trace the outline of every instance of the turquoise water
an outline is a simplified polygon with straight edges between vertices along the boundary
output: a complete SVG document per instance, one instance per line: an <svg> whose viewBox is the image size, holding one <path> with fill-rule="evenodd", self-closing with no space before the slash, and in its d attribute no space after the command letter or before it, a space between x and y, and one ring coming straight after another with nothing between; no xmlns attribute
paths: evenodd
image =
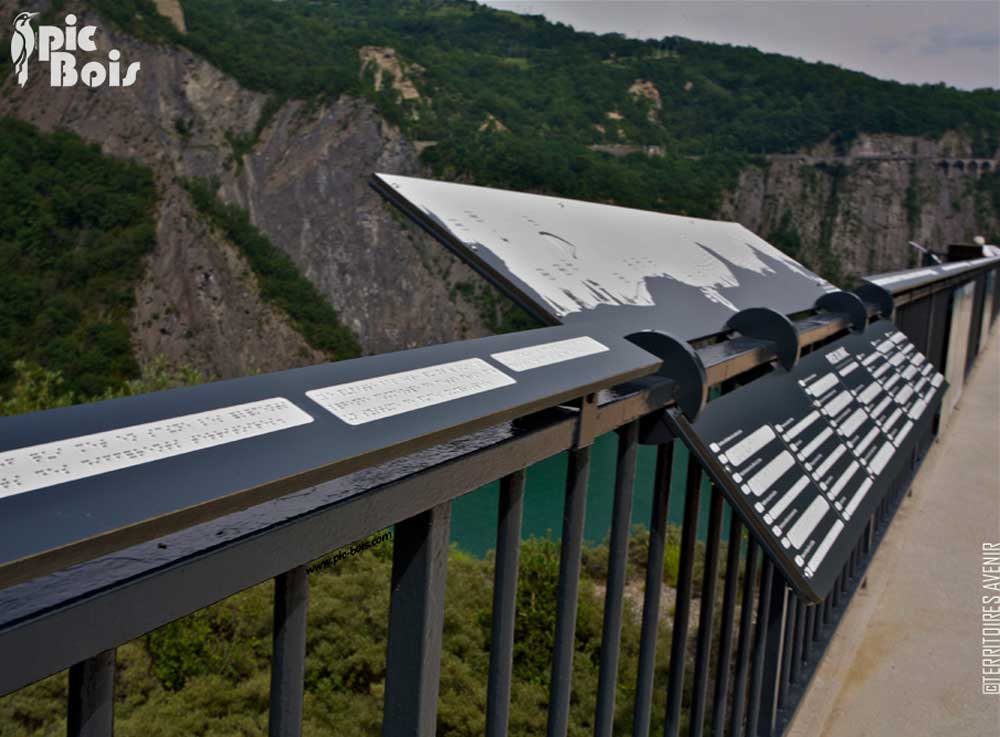
<svg viewBox="0 0 1000 737"><path fill-rule="evenodd" d="M522 532L522 538L550 536L560 539L566 480L567 454L563 453L532 466L527 473ZM451 539L459 548L476 556L483 556L487 551L495 548L498 512L499 482L495 482L455 500L452 511ZM609 536L614 494L614 481L618 440L616 434L611 433L597 439L593 448L586 510L585 537L588 544L600 544ZM638 458L631 523L648 527L651 510L656 451L655 446L640 446ZM667 519L680 526L683 513L684 491L688 453L681 443L675 443L672 480ZM707 528L709 490L703 485L698 538L704 539Z"/></svg>

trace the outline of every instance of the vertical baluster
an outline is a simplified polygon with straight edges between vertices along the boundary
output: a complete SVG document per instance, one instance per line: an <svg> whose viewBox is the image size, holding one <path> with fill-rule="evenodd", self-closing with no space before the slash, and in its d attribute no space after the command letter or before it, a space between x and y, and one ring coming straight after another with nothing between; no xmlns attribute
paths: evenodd
<svg viewBox="0 0 1000 737"><path fill-rule="evenodd" d="M763 561L758 606L754 648L750 680L748 702L749 708L747 734L753 737L758 734L758 726L761 709L761 695L763 690L764 668L767 638L770 624L770 610L772 591L773 567L770 559L764 556ZM767 718L770 719L770 709L768 705Z"/></svg>
<svg viewBox="0 0 1000 737"><path fill-rule="evenodd" d="M805 636L805 642L803 652L803 658L805 663L811 662L812 646L815 639L815 629L816 609L816 605L808 605L807 610Z"/></svg>
<svg viewBox="0 0 1000 737"><path fill-rule="evenodd" d="M767 607L766 630L763 636L763 660L759 714L750 723L756 726L755 737L772 737L775 733L780 694L782 686L782 663L786 655L784 649L785 634L789 612L790 590L785 579L771 563L771 590L770 601Z"/></svg>
<svg viewBox="0 0 1000 737"><path fill-rule="evenodd" d="M572 665L575 642L575 633L587 486L590 464L591 447L584 447L570 451L566 494L564 507L553 663L550 690L548 722L548 737L563 737L567 734L572 680Z"/></svg>
<svg viewBox="0 0 1000 737"><path fill-rule="evenodd" d="M693 681L693 692L690 722L690 737L699 737L703 734L713 628L714 609L718 576L723 500L721 492L713 486L709 514L709 524L706 543L706 554L702 587L702 591Z"/></svg>
<svg viewBox="0 0 1000 737"><path fill-rule="evenodd" d="M801 677L801 671L803 660L803 650L806 619L806 607L804 602L801 598L797 598L796 609L796 621L795 634L793 646L793 654L791 666L791 676L792 682L796 684L800 683Z"/></svg>
<svg viewBox="0 0 1000 737"><path fill-rule="evenodd" d="M787 602L787 614L784 632L783 651L781 666L781 687L779 697L779 708L785 708L788 704L788 697L790 692L791 678L791 668L794 646L794 635L798 611L797 606L797 598L793 592L789 590Z"/></svg>
<svg viewBox="0 0 1000 737"><path fill-rule="evenodd" d="M496 557L494 580L491 650L487 694L486 737L505 737L508 730L517 588L525 480L525 470L519 470L503 478L500 485Z"/></svg>
<svg viewBox="0 0 1000 737"><path fill-rule="evenodd" d="M595 737L612 737L615 702L617 684L624 587L627 573L627 555L631 517L638 442L638 420L623 427L619 436L612 520L600 661L598 696L595 724Z"/></svg>
<svg viewBox="0 0 1000 737"><path fill-rule="evenodd" d="M395 525L387 655L387 673L384 698L383 737L433 737L436 730L437 703L439 690L441 649L451 507L447 502Z"/></svg>
<svg viewBox="0 0 1000 737"><path fill-rule="evenodd" d="M688 455L685 507L684 512L674 619L667 689L667 704L665 726L665 737L676 737L679 731L692 589L693 570L696 547L701 491L701 467L694 453Z"/></svg>
<svg viewBox="0 0 1000 737"><path fill-rule="evenodd" d="M730 524L727 553L726 572L721 616L719 645L714 689L711 734L718 737L722 735L725 722L732 651L733 628L735 616L735 608L739 578L740 555L742 538L742 525L731 506L728 517Z"/></svg>
<svg viewBox="0 0 1000 737"><path fill-rule="evenodd" d="M673 458L673 442L658 445L655 474L649 537L649 546L640 639L640 645L633 729L633 737L648 737L652 700L652 690L659 619L659 607L662 584L669 498Z"/></svg>
<svg viewBox="0 0 1000 737"><path fill-rule="evenodd" d="M301 733L309 587L307 566L300 566L276 577L275 582L273 617L274 621L270 700L269 737L298 737Z"/></svg>
<svg viewBox="0 0 1000 737"><path fill-rule="evenodd" d="M68 682L67 737L111 737L113 732L115 663L116 649L109 649L72 666L69 671Z"/></svg>
<svg viewBox="0 0 1000 737"><path fill-rule="evenodd" d="M751 641L758 548L752 535L749 540L744 578L737 652L737 662L734 680L734 690L732 712L730 716L730 737L742 737L745 712L745 703Z"/></svg>

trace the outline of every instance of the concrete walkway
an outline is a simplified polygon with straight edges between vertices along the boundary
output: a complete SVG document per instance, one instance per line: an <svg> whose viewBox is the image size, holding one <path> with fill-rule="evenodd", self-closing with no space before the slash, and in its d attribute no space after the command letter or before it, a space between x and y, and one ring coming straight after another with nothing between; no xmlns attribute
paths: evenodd
<svg viewBox="0 0 1000 737"><path fill-rule="evenodd" d="M1000 695L981 695L981 595L981 552L982 542L1000 542L1000 338L995 331L980 357L946 430L930 452L913 487L913 497L904 500L867 573L867 584L853 599L787 734L797 737L1000 737Z"/></svg>

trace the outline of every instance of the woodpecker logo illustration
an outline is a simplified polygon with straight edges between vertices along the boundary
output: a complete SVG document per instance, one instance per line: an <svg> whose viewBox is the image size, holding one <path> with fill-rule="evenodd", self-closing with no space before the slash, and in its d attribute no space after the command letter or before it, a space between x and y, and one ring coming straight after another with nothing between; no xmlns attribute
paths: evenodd
<svg viewBox="0 0 1000 737"><path fill-rule="evenodd" d="M37 13L22 12L14 18L14 31L11 41L11 57L13 61L18 86L24 87L28 78L28 62L35 49L35 34L29 22Z"/></svg>
<svg viewBox="0 0 1000 737"><path fill-rule="evenodd" d="M63 26L49 25L40 25L37 30L37 62L49 64L51 87L74 87L80 80L89 87L128 87L133 85L141 68L141 62L131 62L123 71L120 50L112 48L107 53L107 61L94 60L88 61L78 68L77 55L81 53L93 54L99 51L95 40L98 30L96 26L90 25L77 26L77 17L73 14L66 14ZM30 22L38 13L21 12L13 20L14 31L11 41L11 57L13 61L16 83L23 88L28 83L29 63L36 50L36 32Z"/></svg>

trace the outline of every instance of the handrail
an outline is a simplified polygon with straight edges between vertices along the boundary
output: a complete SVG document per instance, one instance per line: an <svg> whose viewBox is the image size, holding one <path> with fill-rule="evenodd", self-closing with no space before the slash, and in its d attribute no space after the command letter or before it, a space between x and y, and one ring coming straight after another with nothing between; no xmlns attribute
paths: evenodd
<svg viewBox="0 0 1000 737"><path fill-rule="evenodd" d="M572 451L576 464L587 464L580 439L619 430L674 404L676 385L667 377L651 375L662 363L649 357L618 374L578 381L574 391L520 403L513 409L468 416L450 426L446 434L428 435L424 443L405 446L400 453L373 455L344 474L302 479L283 488L283 495L219 517L209 517L128 548L94 557L0 589L0 650L9 664L0 667L0 694L8 693L43 677L95 657L156 628L256 584L291 573L311 561L393 524L407 535L420 534L411 522L420 517L438 539L442 531L432 513L457 497L562 452ZM749 717L756 724L762 703L797 705L792 686L812 672L800 663L787 670L788 656L771 655L775 640L799 637L808 608L811 631L834 626L844 601L901 495L885 501L833 595L816 610L800 602L765 556L758 614L764 616L756 634L741 629L737 657L744 660L742 674L751 681ZM710 386L727 388L738 378L752 385L755 375L778 358L775 343L731 332L696 349ZM929 275L922 269L910 270L910 277L886 281L881 274L869 280L890 292L903 312L927 297L998 269L1000 258L976 260ZM800 349L808 350L846 333L853 326L851 316L815 309L793 321ZM422 350L432 364L463 352L466 341ZM736 583L728 565L724 617L733 624ZM587 393L597 393L590 413L570 400ZM380 364L379 356L357 362L359 375ZM760 679L777 666L779 682L768 685ZM750 636L763 648L750 664ZM776 730L778 712L765 708L763 713ZM701 699L705 688L703 661L697 679ZM876 317L880 305L865 304L869 319ZM286 593L294 590L295 576L283 578ZM682 562L682 572L692 564L690 550ZM699 492L689 479L688 500ZM672 691L671 710L679 707L678 695ZM744 584L754 598L753 575ZM799 645L805 661L811 641ZM686 530L685 545L691 548L693 531ZM503 493L515 493L518 484L510 482ZM686 638L686 632L673 648L683 650ZM683 586L693 586L689 570ZM723 512L713 504L713 519ZM441 572L427 571L429 581Z"/></svg>

